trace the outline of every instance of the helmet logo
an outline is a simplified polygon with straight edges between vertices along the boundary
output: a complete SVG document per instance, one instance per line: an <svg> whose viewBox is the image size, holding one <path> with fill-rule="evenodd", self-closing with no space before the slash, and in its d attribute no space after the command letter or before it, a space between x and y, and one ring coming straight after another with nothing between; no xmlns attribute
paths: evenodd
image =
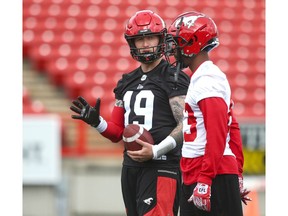
<svg viewBox="0 0 288 216"><path fill-rule="evenodd" d="M183 17L183 21L182 21L184 26L187 26L189 29L192 25L193 27L195 23L198 18L203 17L205 16L203 15L197 15L199 16L195 16ZM175 26L178 26L179 22L182 20L180 19L179 19L175 22Z"/></svg>
<svg viewBox="0 0 288 216"><path fill-rule="evenodd" d="M149 29L140 29L138 32L138 34L150 33L152 31Z"/></svg>

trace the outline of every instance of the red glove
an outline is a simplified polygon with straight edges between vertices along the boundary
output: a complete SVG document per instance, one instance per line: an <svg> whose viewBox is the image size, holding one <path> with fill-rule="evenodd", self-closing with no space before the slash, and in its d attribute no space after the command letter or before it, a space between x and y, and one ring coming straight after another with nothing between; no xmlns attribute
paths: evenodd
<svg viewBox="0 0 288 216"><path fill-rule="evenodd" d="M243 181L243 177L238 176L240 177L238 177L239 182L240 194L242 202L246 205L247 205L247 201L252 201L252 199L251 198L247 196L250 192L251 191L246 189L246 187L244 190Z"/></svg>
<svg viewBox="0 0 288 216"><path fill-rule="evenodd" d="M192 196L188 199L188 203L189 202L193 201L194 205L198 208L205 211L210 211L211 207L210 201L211 193L211 186L203 183L197 183L196 188L195 186Z"/></svg>

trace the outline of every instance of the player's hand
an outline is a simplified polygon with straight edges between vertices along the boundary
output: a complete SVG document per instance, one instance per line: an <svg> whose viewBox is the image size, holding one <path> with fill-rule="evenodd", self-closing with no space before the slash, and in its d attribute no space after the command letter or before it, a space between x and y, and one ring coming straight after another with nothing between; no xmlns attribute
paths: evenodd
<svg viewBox="0 0 288 216"><path fill-rule="evenodd" d="M70 116L74 119L79 119L94 127L96 127L99 125L100 121L99 117L100 113L99 114L100 106L100 102L101 102L100 98L98 98L94 107L90 106L86 100L82 97L80 95L77 99L72 101L73 105L69 108L74 112L78 114L79 115L72 115Z"/></svg>
<svg viewBox="0 0 288 216"><path fill-rule="evenodd" d="M210 211L211 209L211 204L210 200L211 194L211 186L204 183L197 183L196 188L195 186L192 196L188 199L188 203L189 202L193 201L194 205L198 208L205 211Z"/></svg>
<svg viewBox="0 0 288 216"><path fill-rule="evenodd" d="M137 151L131 151L127 150L127 155L133 159L134 160L140 162L144 162L152 159L153 158L153 154L152 147L153 145L147 142L143 141L139 139L136 139L136 142L140 144L142 147L142 149Z"/></svg>
<svg viewBox="0 0 288 216"><path fill-rule="evenodd" d="M241 201L246 205L247 205L247 201L252 201L252 199L251 198L247 196L250 192L250 190L246 190L248 189L244 188L243 183L243 177L238 176L240 177L238 177L239 183L239 187L240 191Z"/></svg>

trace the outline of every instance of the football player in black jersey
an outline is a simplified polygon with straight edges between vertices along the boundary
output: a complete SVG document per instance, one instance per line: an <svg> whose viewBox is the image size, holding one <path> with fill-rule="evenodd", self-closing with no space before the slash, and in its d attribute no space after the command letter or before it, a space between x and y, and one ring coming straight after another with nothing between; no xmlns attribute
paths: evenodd
<svg viewBox="0 0 288 216"><path fill-rule="evenodd" d="M137 140L144 147L138 151L130 151L124 150L124 158L121 177L122 192L126 211L128 216L149 216L155 215L168 216L177 215L179 206L179 197L181 181L181 176L179 167L180 153L183 141L182 134L182 122L185 96L189 85L189 77L182 71L178 71L165 60L164 56L168 46L166 42L166 36L167 32L166 25L162 18L157 14L149 10L143 10L135 13L128 21L125 30L125 38L130 47L130 52L133 58L141 63L140 67L122 76L114 90L116 102L112 112L112 117L110 121L103 119L99 113L100 103L99 97L94 107L90 106L83 97L79 97L72 102L74 104L69 108L78 115L72 115L72 119L79 119L96 128L99 133L113 142L117 142L121 140L124 127L131 123L141 125L149 131L152 135L155 143L154 145ZM175 86L175 74L177 81Z"/></svg>

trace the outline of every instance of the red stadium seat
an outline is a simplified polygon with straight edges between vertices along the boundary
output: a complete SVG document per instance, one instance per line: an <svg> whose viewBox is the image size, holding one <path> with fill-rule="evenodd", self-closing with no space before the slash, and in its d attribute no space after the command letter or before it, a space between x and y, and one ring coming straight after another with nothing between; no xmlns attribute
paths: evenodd
<svg viewBox="0 0 288 216"><path fill-rule="evenodd" d="M26 105L30 105L32 101L31 100L30 95L26 87L24 86L23 85L22 96L22 100L23 106Z"/></svg>
<svg viewBox="0 0 288 216"><path fill-rule="evenodd" d="M124 27L128 18L137 11L144 8L151 9L160 14L169 26L176 15L191 9L205 12L214 19L219 29L220 46L211 53L211 58L227 75L231 84L232 93L236 95L237 111L241 117L250 116L265 117L265 1L238 1L224 0L220 3L214 0L192 1L188 0L178 1L169 0L163 1L114 1L100 0L96 1L76 0L24 0L23 5L23 56L32 60L34 68L46 73L52 84L63 87L68 97L74 97L81 93L86 95L91 100L95 100L95 95L105 92L106 99L112 101L102 104L110 104L115 98L106 96L106 92L111 92L122 75L138 67L139 63L131 58L130 51L123 34ZM109 105L102 105L107 108L102 112L107 112Z"/></svg>
<svg viewBox="0 0 288 216"><path fill-rule="evenodd" d="M104 89L103 87L99 86L94 86L90 88L84 88L81 94L90 104L94 106L96 102L97 98L101 98L101 104L100 111L100 115L106 119L107 120L109 120L114 105L115 99L113 91L113 89Z"/></svg>
<svg viewBox="0 0 288 216"><path fill-rule="evenodd" d="M42 102L37 100L35 101L33 101L29 104L23 104L23 113L26 114L42 114L47 113L47 112Z"/></svg>
<svg viewBox="0 0 288 216"><path fill-rule="evenodd" d="M87 81L89 80L86 75L85 72L81 71L76 71L66 76L63 83L65 91L68 97L72 99L77 97L81 94L81 90L87 85Z"/></svg>

